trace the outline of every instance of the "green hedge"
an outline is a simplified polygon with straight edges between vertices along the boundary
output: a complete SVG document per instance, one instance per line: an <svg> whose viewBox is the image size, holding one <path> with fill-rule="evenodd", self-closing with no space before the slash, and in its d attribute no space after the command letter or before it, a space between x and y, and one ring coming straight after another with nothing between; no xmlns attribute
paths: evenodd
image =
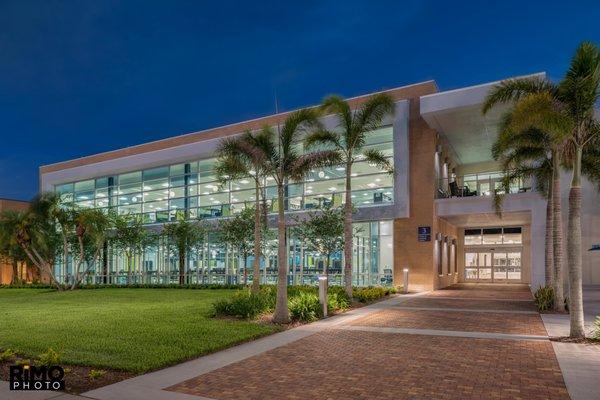
<svg viewBox="0 0 600 400"><path fill-rule="evenodd" d="M353 298L358 301L362 303L367 303L382 298L391 294L396 293L395 288L389 287L361 287L359 288L353 288Z"/></svg>
<svg viewBox="0 0 600 400"><path fill-rule="evenodd" d="M218 316L232 316L240 318L254 318L260 315L274 310L276 299L276 285L264 285L258 294L253 294L247 289L238 292L232 297L214 303L214 314ZM319 301L317 288L313 286L288 286L288 305L292 320L310 322L322 317L322 311ZM364 288L353 288L353 297L363 303L367 303L379 299L396 292L394 288L374 287L366 287ZM341 286L333 286L328 288L328 311L332 313L350 308L350 300Z"/></svg>

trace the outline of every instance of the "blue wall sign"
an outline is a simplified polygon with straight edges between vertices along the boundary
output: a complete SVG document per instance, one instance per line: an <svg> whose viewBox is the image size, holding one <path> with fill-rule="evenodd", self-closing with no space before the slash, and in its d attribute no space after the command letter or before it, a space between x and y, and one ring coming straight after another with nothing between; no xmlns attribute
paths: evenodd
<svg viewBox="0 0 600 400"><path fill-rule="evenodd" d="M429 226L424 226L422 227L418 227L418 241L421 242L427 242L431 241L431 227Z"/></svg>

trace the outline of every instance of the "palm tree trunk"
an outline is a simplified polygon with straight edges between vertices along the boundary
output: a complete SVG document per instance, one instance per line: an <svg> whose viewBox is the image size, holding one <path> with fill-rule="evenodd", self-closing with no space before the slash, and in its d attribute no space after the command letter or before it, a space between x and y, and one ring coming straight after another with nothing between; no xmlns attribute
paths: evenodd
<svg viewBox="0 0 600 400"><path fill-rule="evenodd" d="M560 176L561 170L558 156L553 156L553 181L552 185L553 219L553 246L554 268L554 283L555 303L554 308L556 311L565 312L564 297L563 268L563 234L562 217L561 194Z"/></svg>
<svg viewBox="0 0 600 400"><path fill-rule="evenodd" d="M570 322L570 337L575 338L585 338L582 292L582 265L581 242L581 168L582 148L577 145L573 169L573 176L569 196L569 213L568 226L567 249L569 280L569 300Z"/></svg>
<svg viewBox="0 0 600 400"><path fill-rule="evenodd" d="M346 191L345 196L344 219L344 285L346 293L351 300L352 298L352 253L353 249L352 232L352 209L351 186L351 171L352 163L347 161L346 166Z"/></svg>
<svg viewBox="0 0 600 400"><path fill-rule="evenodd" d="M18 266L18 262L16 258L12 257L11 259L12 267L12 275L11 284L13 284L13 285L18 283L20 279L19 280Z"/></svg>
<svg viewBox="0 0 600 400"><path fill-rule="evenodd" d="M254 249L253 272L252 292L257 293L259 292L260 278L260 267L261 245L261 230L262 226L261 221L261 211L260 192L259 183L257 179L255 182L255 216L254 239Z"/></svg>
<svg viewBox="0 0 600 400"><path fill-rule="evenodd" d="M179 260L179 284L182 285L185 283L185 259L186 257L185 250L180 248L178 252Z"/></svg>
<svg viewBox="0 0 600 400"><path fill-rule="evenodd" d="M552 187L553 180L550 181L550 188L548 189L546 217L545 249L545 286L552 286L554 281L553 270L554 272L554 262L553 239L553 198Z"/></svg>
<svg viewBox="0 0 600 400"><path fill-rule="evenodd" d="M288 271L286 236L286 229L284 209L284 194L283 181L278 184L278 270L277 295L275 311L273 317L273 322L278 323L289 323L289 316L287 296L287 275Z"/></svg>

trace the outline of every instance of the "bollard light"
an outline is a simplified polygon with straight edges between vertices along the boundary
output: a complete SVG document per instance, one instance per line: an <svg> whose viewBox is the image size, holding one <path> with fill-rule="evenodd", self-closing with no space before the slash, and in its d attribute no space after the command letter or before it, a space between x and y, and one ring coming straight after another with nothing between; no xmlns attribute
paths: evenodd
<svg viewBox="0 0 600 400"><path fill-rule="evenodd" d="M403 294L407 294L408 293L409 275L409 270L408 268L404 268L403 271L403 291L402 289Z"/></svg>
<svg viewBox="0 0 600 400"><path fill-rule="evenodd" d="M319 291L319 300L322 307L324 317L327 317L327 293L328 279L326 275L321 275L318 277Z"/></svg>

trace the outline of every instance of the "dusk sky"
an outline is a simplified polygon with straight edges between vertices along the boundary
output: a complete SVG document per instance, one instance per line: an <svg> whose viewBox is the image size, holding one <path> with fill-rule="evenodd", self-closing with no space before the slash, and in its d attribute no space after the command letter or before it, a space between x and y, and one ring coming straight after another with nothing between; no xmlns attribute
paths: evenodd
<svg viewBox="0 0 600 400"><path fill-rule="evenodd" d="M276 91L282 111L316 103L330 93L352 96L432 79L444 90L545 70L552 79L560 79L576 46L584 39L600 43L600 4L596 1L504 1L500 2L422 1L296 1L251 2L163 0L121 1L95 0L50 1L0 0L0 133L2 148L0 155L0 197L28 199L38 191L38 166L266 115L274 112L274 96Z"/></svg>

